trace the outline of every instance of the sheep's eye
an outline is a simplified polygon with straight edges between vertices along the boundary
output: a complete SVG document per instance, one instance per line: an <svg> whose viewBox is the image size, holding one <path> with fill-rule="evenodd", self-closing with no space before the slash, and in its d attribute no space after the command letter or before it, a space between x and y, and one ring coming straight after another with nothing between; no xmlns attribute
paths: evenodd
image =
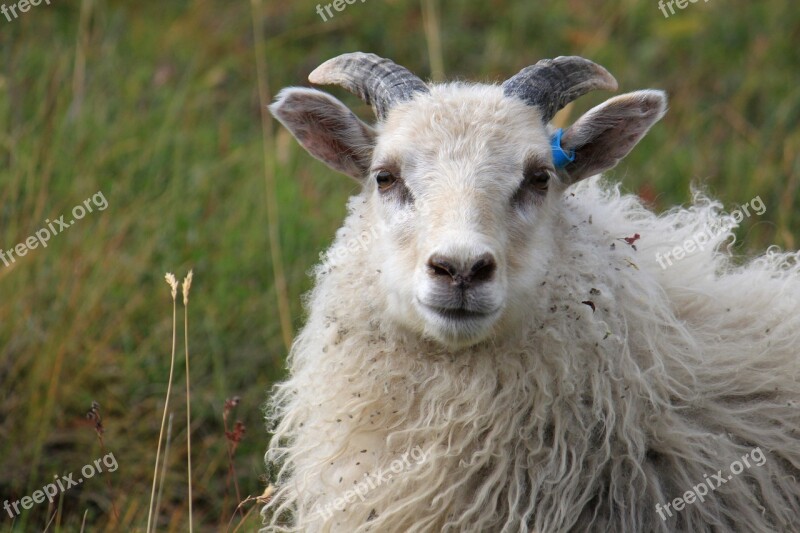
<svg viewBox="0 0 800 533"><path fill-rule="evenodd" d="M386 191L390 189L394 186L398 179L394 174L387 170L379 170L376 175L376 180L378 187L379 191Z"/></svg>
<svg viewBox="0 0 800 533"><path fill-rule="evenodd" d="M536 165L525 166L522 183L512 199L512 205L521 207L533 203L539 203L546 194L548 190L549 184L552 174L552 170L547 167Z"/></svg>
<svg viewBox="0 0 800 533"><path fill-rule="evenodd" d="M547 169L541 168L536 168L532 169L526 169L524 173L524 179L525 185L529 187L536 192L543 193L547 191L548 189L550 178L550 173Z"/></svg>

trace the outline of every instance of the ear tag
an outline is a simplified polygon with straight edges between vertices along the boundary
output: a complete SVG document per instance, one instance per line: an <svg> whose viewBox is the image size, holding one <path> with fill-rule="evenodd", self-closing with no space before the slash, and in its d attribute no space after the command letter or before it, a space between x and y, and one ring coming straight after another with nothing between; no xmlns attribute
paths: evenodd
<svg viewBox="0 0 800 533"><path fill-rule="evenodd" d="M563 133L563 129L559 128L554 133L550 140L553 162L555 168L563 168L569 163L574 161L576 156L574 150L566 151L561 147L561 140Z"/></svg>

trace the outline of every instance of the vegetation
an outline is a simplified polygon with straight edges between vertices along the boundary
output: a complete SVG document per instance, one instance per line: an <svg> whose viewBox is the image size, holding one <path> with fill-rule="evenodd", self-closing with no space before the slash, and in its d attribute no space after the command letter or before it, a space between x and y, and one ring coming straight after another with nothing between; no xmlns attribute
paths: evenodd
<svg viewBox="0 0 800 533"><path fill-rule="evenodd" d="M306 75L323 60L344 52L364 49L394 59L422 76L500 81L542 57L579 53L604 65L618 78L622 91L656 86L669 92L672 106L667 116L611 175L661 209L690 200L690 183L702 185L732 209L760 195L767 213L744 221L737 250L744 255L772 244L795 249L800 227L800 88L797 50L800 15L790 0L698 2L666 19L653 2L413 0L368 0L351 4L324 23L313 0L276 1L175 0L167 2L77 0L40 5L10 21L0 15L0 249L9 250L99 192L109 201L106 210L96 210L7 266L0 262L0 500L17 500L111 452L120 466L12 518L0 510L1 531L81 530L145 531L170 363L173 301L163 275L172 271L181 279L194 268L189 335L191 344L193 523L196 531L255 530L259 513L233 516L239 499L261 494L268 483L263 457L268 437L261 410L271 384L281 377L287 350L279 308L295 331L302 323L301 294L310 288L307 272L335 233L355 184L308 157L270 120L262 132L262 105L283 86L305 84ZM185 372L179 343L169 410L172 417L158 522L159 530L189 530ZM570 106L557 118L566 122L609 96L595 93ZM370 110L339 89L330 89L367 118ZM288 295L281 293L279 259ZM100 412L104 432L96 431Z"/></svg>

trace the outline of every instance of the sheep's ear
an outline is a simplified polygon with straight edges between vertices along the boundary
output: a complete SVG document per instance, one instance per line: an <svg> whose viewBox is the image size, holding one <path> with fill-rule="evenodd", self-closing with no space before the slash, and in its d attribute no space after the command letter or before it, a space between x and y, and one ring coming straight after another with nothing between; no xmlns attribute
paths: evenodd
<svg viewBox="0 0 800 533"><path fill-rule="evenodd" d="M335 98L321 91L303 88L289 88L280 92L275 102L269 108L270 112L283 124L309 153L335 170L360 180L364 177L370 166L376 135L374 130L355 116L345 105Z"/></svg>
<svg viewBox="0 0 800 533"><path fill-rule="evenodd" d="M566 152L574 151L575 158L563 168L562 173L570 184L612 168L633 149L654 123L660 119L666 111L667 97L663 91L651 90L644 90L625 94L612 98L590 110L565 131L562 138L562 147Z"/></svg>

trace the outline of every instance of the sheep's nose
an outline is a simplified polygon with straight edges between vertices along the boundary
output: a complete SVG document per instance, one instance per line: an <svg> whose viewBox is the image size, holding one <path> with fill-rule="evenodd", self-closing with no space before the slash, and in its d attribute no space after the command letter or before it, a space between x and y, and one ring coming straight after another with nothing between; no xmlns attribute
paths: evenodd
<svg viewBox="0 0 800 533"><path fill-rule="evenodd" d="M488 281L492 278L497 266L494 256L487 252L465 263L436 253L429 258L427 265L430 274L439 281L455 285L462 289Z"/></svg>

